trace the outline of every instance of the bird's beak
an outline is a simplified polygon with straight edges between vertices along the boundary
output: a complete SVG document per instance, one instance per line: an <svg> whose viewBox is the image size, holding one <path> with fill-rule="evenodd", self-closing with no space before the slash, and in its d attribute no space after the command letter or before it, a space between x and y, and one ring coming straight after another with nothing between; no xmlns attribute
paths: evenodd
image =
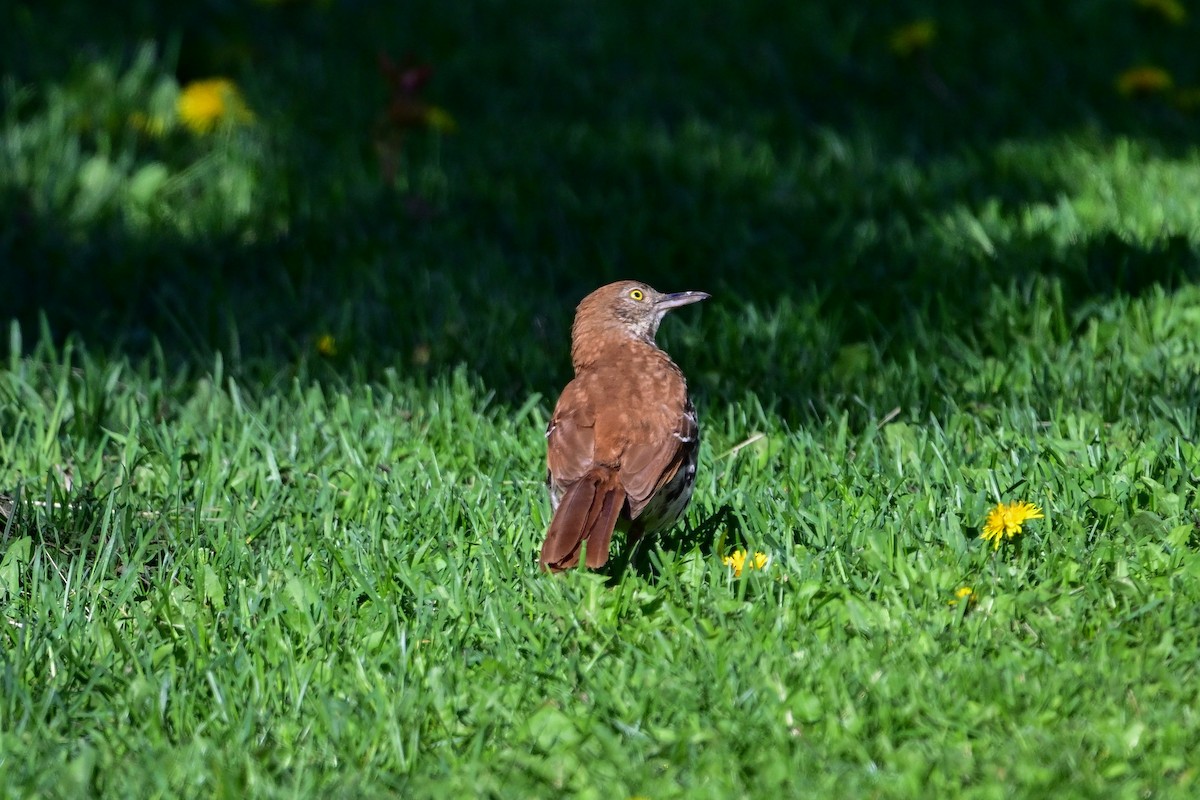
<svg viewBox="0 0 1200 800"><path fill-rule="evenodd" d="M656 310L665 311L704 300L710 297L708 293L697 291L688 291L668 294L660 296L655 303Z"/></svg>

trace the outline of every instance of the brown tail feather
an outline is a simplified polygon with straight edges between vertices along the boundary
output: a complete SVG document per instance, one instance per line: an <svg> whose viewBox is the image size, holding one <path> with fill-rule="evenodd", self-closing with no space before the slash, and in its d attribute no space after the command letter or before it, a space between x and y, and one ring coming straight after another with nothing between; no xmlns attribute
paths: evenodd
<svg viewBox="0 0 1200 800"><path fill-rule="evenodd" d="M586 564L590 568L602 567L608 560L610 543L617 520L626 498L625 490L613 472L606 469L594 469L567 489L550 524L540 557L543 568L553 571L567 570L577 565L583 541L587 541Z"/></svg>

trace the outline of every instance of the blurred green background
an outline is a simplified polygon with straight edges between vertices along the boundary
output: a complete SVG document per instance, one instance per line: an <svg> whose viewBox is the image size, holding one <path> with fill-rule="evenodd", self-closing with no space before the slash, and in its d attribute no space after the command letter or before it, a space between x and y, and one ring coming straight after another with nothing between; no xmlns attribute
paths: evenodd
<svg viewBox="0 0 1200 800"><path fill-rule="evenodd" d="M158 340L173 362L207 364L212 350L225 350L234 370L270 375L294 369L323 337L366 378L389 366L420 375L464 363L507 400L554 390L564 377L566 340L574 303L611 278L638 277L667 290L704 288L732 315L750 308L762 324L724 325L719 308L706 310L691 360L700 391L728 400L749 388L789 415L868 391L858 380L874 358L940 360L950 339L978 353L1003 352L1023 328L1000 297L1032 285L1049 286L1063 298L1062 337L1079 330L1105 297L1195 278L1200 171L1191 155L1197 120L1197 22L1168 3L1107 0L972 7L957 4L466 2L228 2L133 3L103 14L87 3L8 4L0 30L4 125L0 163L0 211L8 221L0 246L0 318L16 318L31 334L43 316L55 337L77 331L91 348L138 354ZM156 108L169 117L175 91L213 76L231 80L254 118L197 136L182 126L154 137L129 120ZM379 56L433 73L412 100L450 115L454 127L389 122L392 93ZM1122 74L1148 66L1153 72L1120 88Z"/></svg>

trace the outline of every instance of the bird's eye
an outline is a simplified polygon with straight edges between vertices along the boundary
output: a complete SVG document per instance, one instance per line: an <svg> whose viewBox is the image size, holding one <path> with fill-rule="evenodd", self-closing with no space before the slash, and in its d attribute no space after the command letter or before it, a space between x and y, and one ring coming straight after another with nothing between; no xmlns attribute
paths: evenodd
<svg viewBox="0 0 1200 800"><path fill-rule="evenodd" d="M635 288L635 289L630 290L629 295L630 298L636 301L642 301L645 297L645 293L640 289Z"/></svg>

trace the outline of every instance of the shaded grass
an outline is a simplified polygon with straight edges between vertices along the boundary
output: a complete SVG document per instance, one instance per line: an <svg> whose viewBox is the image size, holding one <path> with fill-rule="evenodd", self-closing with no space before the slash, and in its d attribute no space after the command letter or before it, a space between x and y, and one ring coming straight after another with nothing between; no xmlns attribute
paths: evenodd
<svg viewBox="0 0 1200 800"><path fill-rule="evenodd" d="M46 22L36 50L13 42L5 61L20 90L5 107L32 142L17 163L30 172L0 196L19 224L1 245L10 280L28 288L4 299L0 312L34 326L44 311L60 336L74 329L94 345L143 352L156 337L174 360L207 362L215 348L265 360L274 368L329 330L372 376L420 351L437 371L465 362L514 404L530 388L549 395L561 381L562 366L540 356L565 337L572 303L599 282L632 274L669 288L682 280L768 312L782 299L820 318L838 344L882 340L896 358L913 345L915 319L934 329L984 334L1005 323L975 313L993 287L1039 274L1059 283L1074 312L1094 298L1194 277L1195 168L1189 150L1190 116L1164 98L1120 99L1112 79L1131 63L1162 62L1184 86L1197 64L1187 34L1123 6L1078 2L1057 10L1071 25L1049 24L1038 4L1021 4L996 14L938 9L939 39L926 58L958 99L939 99L917 63L898 62L885 47L891 25L930 11L919 6L878 15L806 5L782 12L733 3L703 11L657 8L672 36L646 38L646 9L615 5L602 15L574 5L475 6L461 18L421 4L404 9L234 9L221 4L178 9L138 5L117 30L68 3ZM137 92L98 91L96 71L152 85L165 70L186 79L230 72L242 79L261 124L205 143L131 141L127 131L79 130L73 114L35 114L61 95L88 109L111 92L114 119L138 109ZM370 139L387 94L374 62L378 52L414 52L435 62L430 97L462 118L457 136L440 138L417 131L408 136L398 192L382 187ZM117 174L163 165L173 179L141 202L74 184L96 149ZM150 65L133 57L131 30L159 46ZM84 29L98 57L75 55Z"/></svg>

